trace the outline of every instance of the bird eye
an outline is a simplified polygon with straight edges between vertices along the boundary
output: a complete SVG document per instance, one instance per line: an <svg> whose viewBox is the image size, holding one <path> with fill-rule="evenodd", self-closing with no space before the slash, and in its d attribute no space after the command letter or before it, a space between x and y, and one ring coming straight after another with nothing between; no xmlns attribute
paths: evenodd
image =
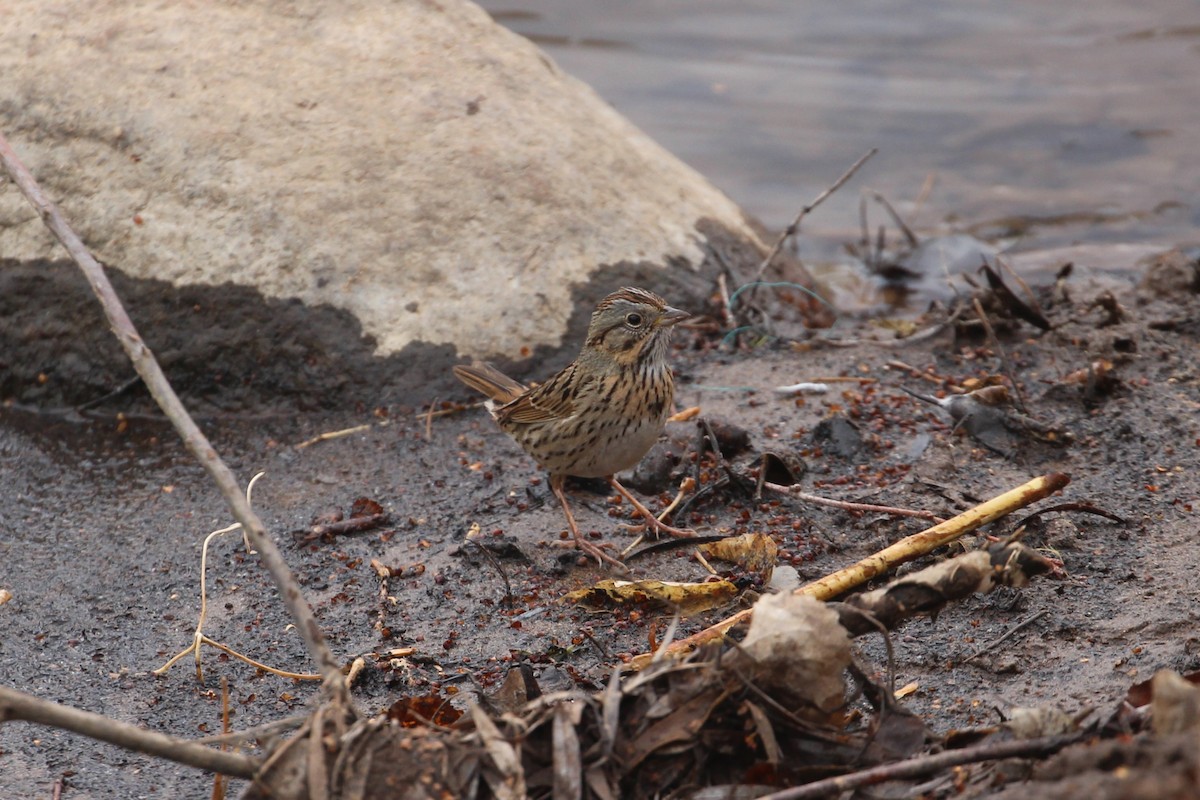
<svg viewBox="0 0 1200 800"><path fill-rule="evenodd" d="M632 312L626 315L625 320L626 324L631 327L640 327L643 323L643 317L640 313Z"/></svg>

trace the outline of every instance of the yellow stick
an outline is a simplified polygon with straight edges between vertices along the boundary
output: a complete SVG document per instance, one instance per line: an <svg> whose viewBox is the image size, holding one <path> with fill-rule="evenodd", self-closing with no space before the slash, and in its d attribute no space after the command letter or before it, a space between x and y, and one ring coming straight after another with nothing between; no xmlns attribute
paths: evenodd
<svg viewBox="0 0 1200 800"><path fill-rule="evenodd" d="M1065 487L1071 478L1059 472L1036 478L959 515L906 538L844 569L794 590L794 594L811 596L823 601L831 599L901 564L914 559L1021 508L1045 498ZM679 657L706 643L719 639L734 626L750 619L753 609L746 609L689 637L672 643L665 649L665 655ZM629 663L631 669L641 669L650 663L654 654L641 654Z"/></svg>

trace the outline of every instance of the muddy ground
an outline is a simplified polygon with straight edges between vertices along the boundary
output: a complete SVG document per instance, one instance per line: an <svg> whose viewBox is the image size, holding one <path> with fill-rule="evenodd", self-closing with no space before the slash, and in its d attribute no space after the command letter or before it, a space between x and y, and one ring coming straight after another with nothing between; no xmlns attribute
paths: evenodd
<svg viewBox="0 0 1200 800"><path fill-rule="evenodd" d="M1090 502L1124 521L1074 511L1047 515L1026 540L1063 560L1066 577L951 605L935 620L912 621L895 634L897 685L917 685L904 702L937 733L994 722L1009 707L1054 704L1072 713L1089 706L1110 714L1130 686L1161 669L1200 670L1200 283L1195 262L1178 257L1137 267L1109 301L1098 286L1068 278L1059 286L1034 287L1053 329L1045 332L994 309L991 319L1032 416L1072 435L1068 446L1001 431L984 444L955 429L946 414L901 390L935 393L1003 372L999 350L980 327L957 323L922 341L884 346L863 340L892 338L870 319L847 319L798 346L779 342L722 350L720 326L700 324L676 336L677 401L749 434L731 463L745 468L769 449L804 463L801 489L830 497L929 510L944 518L1044 473L1065 472L1072 480L1057 501ZM563 518L535 465L475 406L434 417L358 385L358 400L337 411L264 391L251 404L240 382L235 411L221 410L219 380L188 396L189 374L174 374L217 448L243 480L262 470L253 502L284 549L340 659L413 646L406 659L373 658L354 690L361 709L375 713L405 694L439 694L460 701L493 689L518 662L531 664L543 689L598 686L618 659L645 651L670 614L663 610L586 611L560 603L561 596L609 574L561 547ZM219 679L228 677L238 729L305 712L316 687L264 674L206 650L204 686L186 660L162 678L148 673L190 642L197 615L200 544L206 533L230 522L222 501L136 385L81 412L29 398L7 385L9 402L0 409L0 584L14 599L0 607L0 682L46 698L189 738L220 730ZM60 780L65 798L208 796L211 776L64 733L21 723L0 726L0 797L49 797ZM817 578L924 527L919 521L841 511L769 495L758 501L719 489L690 506L685 521L700 532L770 532L802 582ZM265 574L232 534L212 545L207 634L274 666L303 671L310 665ZM698 427L691 422L670 425L648 483L662 503L695 467ZM577 517L598 539L623 547L632 540L604 492L582 484L574 490ZM345 537L306 537L303 530L344 513L362 496L378 502L393 516L390 524ZM702 580L704 574L682 549L630 560L636 576ZM70 319L52 308L59 286L28 303L49 303L23 323L30 340ZM850 378L823 395L783 396L773 387L832 377ZM858 640L859 659L871 673L884 671L884 649L877 636ZM686 619L681 634L693 632L737 609L736 605ZM298 449L317 434L362 425L359 432ZM1048 782L1020 791L1033 796L1070 796ZM383 593L372 560L397 570ZM970 656L1033 617L1004 643ZM1111 765L1080 770L1103 782ZM1091 363L1102 363L1100 380L1086 377ZM442 401L473 401L465 389ZM702 476L719 475L708 454ZM990 532L1007 533L1014 520L1003 520ZM985 777L976 792L1000 791ZM934 310L918 326L945 318Z"/></svg>

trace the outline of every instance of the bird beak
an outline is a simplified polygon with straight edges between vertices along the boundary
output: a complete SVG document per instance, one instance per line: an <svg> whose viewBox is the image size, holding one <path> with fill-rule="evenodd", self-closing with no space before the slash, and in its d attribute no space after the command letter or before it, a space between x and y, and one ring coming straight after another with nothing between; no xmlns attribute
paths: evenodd
<svg viewBox="0 0 1200 800"><path fill-rule="evenodd" d="M667 306L662 312L657 322L657 327L667 327L672 326L684 320L693 317L690 313L673 307Z"/></svg>

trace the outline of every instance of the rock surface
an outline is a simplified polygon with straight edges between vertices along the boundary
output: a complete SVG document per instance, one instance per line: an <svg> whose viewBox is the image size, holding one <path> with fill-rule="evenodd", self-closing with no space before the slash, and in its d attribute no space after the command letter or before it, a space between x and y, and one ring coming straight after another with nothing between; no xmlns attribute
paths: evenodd
<svg viewBox="0 0 1200 800"><path fill-rule="evenodd" d="M293 299L353 314L376 356L392 355L419 341L436 346L439 354L521 357L534 347L560 345L572 318L620 280L635 277L697 298L710 239L756 248L755 235L734 203L632 126L582 83L564 74L530 42L503 29L471 3L291 2L122 4L9 0L0 29L0 127L98 257L132 277L188 285L255 287L267 300ZM0 255L23 261L63 256L27 204L9 183L0 194ZM593 290L586 283L602 268L610 271Z"/></svg>

